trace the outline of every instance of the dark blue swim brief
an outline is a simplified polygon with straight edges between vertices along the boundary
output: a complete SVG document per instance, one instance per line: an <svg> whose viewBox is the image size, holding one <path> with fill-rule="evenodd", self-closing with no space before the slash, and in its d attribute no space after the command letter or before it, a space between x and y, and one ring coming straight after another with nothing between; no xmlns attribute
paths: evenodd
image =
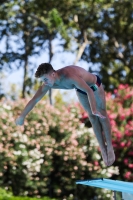
<svg viewBox="0 0 133 200"><path fill-rule="evenodd" d="M97 87L100 87L101 83L101 80L98 75L94 75L97 77L97 81L96 84L95 84L89 87L93 90L94 91L95 91L99 88ZM87 93L77 88L76 89L77 91L83 94L87 95Z"/></svg>

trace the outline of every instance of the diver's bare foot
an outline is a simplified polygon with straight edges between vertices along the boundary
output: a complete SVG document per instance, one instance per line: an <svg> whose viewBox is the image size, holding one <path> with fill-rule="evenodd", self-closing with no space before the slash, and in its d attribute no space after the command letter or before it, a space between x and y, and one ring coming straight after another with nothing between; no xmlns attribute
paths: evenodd
<svg viewBox="0 0 133 200"><path fill-rule="evenodd" d="M103 160L106 166L108 166L108 160L107 151L102 149L101 152Z"/></svg>
<svg viewBox="0 0 133 200"><path fill-rule="evenodd" d="M115 159L115 156L113 148L107 148L108 162L108 166L110 166L114 163Z"/></svg>

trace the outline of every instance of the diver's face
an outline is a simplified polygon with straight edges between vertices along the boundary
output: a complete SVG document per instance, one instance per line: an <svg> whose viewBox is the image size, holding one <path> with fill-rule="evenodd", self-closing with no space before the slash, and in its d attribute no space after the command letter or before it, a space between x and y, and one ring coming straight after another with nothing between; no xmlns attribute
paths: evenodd
<svg viewBox="0 0 133 200"><path fill-rule="evenodd" d="M42 81L46 84L44 85L49 85L47 86L52 87L54 85L55 79L54 80L55 74L54 73L56 72L51 72L53 73L45 74L44 75L40 77L41 81Z"/></svg>

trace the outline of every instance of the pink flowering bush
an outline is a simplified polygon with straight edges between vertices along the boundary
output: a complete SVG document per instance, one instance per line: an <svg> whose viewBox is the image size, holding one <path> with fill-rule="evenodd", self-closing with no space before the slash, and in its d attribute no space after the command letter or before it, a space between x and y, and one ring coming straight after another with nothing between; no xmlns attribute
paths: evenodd
<svg viewBox="0 0 133 200"><path fill-rule="evenodd" d="M132 87L128 85L124 85L120 84L118 88L114 90L114 95L113 99L111 93L107 93L106 96L107 105L107 109L109 116L112 129L112 134L114 150L115 150L116 158L115 166L119 166L119 173L118 177L114 176L112 176L116 178L125 181L129 181L133 182L133 87Z"/></svg>
<svg viewBox="0 0 133 200"><path fill-rule="evenodd" d="M115 167L107 168L104 165L99 152L98 151L98 145L92 129L86 128L83 123L81 123L82 114L78 106L73 104L67 108L63 106L54 107L50 105L45 101L39 102L26 118L25 121L24 126L15 126L15 120L29 100L27 99L20 100L17 102L11 102L4 99L0 103L0 116L1 114L0 124L0 183L2 187L12 191L14 195L31 196L39 197L46 196L61 199L66 198L67 200L71 199L75 199L75 195L77 195L79 199L85 200L90 199L95 196L98 196L98 199L110 199L110 192L108 191L104 192L100 189L84 187L85 186L76 186L75 181L77 180L103 177L107 178L117 171ZM76 191L78 187L78 191Z"/></svg>

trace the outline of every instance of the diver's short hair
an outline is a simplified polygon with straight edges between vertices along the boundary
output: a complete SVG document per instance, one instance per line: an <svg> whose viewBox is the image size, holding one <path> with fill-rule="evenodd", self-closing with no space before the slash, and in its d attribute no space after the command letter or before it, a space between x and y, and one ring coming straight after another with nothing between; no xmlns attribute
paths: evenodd
<svg viewBox="0 0 133 200"><path fill-rule="evenodd" d="M55 71L52 66L51 64L47 63L43 63L39 65L36 72L35 73L35 77L38 78L39 78L45 74L47 74L52 71Z"/></svg>

